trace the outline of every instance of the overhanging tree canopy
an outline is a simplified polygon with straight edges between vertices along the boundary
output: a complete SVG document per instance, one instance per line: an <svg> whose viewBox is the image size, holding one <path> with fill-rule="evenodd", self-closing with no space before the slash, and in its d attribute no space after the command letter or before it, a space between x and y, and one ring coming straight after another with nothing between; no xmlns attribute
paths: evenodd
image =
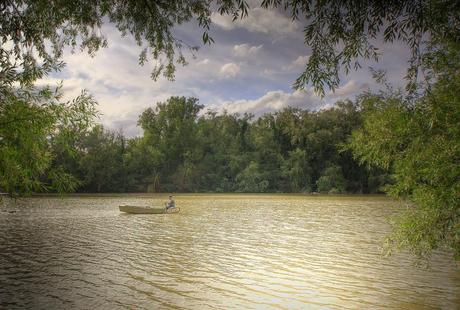
<svg viewBox="0 0 460 310"><path fill-rule="evenodd" d="M158 61L151 78L156 79L162 73L167 79L173 79L176 65L186 65L186 60L182 52L184 48L196 51L196 47L189 45L174 35L174 26L195 20L203 30L202 40L205 44L214 42L209 34L212 11L231 16L235 19L244 18L250 12L247 0L195 0L135 1L97 0L93 1L79 0L72 1L58 0L8 0L0 3L0 58L2 62L1 76L15 75L20 82L29 82L62 65L60 61L64 45L85 50L91 54L108 44L100 28L105 23L112 23L124 35L130 34L143 49L139 56L140 65L151 59ZM295 88L301 88L310 83L321 93L327 88L334 89L339 85L339 70L359 69L361 59L378 59L379 51L373 42L403 42L411 51L408 69L408 79L415 82L427 42L460 41L460 4L454 0L404 0L381 1L355 0L331 0L325 1L303 0L264 0L259 4L265 9L284 9L292 18L304 25L305 44L313 50L304 71L294 84Z"/></svg>

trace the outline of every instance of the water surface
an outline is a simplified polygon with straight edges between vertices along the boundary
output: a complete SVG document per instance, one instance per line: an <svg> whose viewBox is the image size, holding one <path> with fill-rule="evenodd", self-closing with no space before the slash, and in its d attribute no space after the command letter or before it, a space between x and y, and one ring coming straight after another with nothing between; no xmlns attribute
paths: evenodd
<svg viewBox="0 0 460 310"><path fill-rule="evenodd" d="M409 255L402 253L389 258L382 257L380 246L389 229L388 219L399 207L397 202L378 196L331 197L290 195L176 195L176 203L181 209L180 214L160 215L129 215L118 212L119 204L157 205L167 200L165 195L120 195L116 196L83 196L30 198L0 208L0 308L80 308L135 309L172 308L197 309L359 309L393 308L398 309L457 309L460 304L460 272L447 253L436 253L429 269L417 268Z"/></svg>

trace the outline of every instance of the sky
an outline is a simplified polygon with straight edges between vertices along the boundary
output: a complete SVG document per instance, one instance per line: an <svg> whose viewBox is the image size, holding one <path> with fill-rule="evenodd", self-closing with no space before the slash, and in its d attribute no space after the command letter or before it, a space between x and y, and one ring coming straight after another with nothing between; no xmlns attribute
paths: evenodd
<svg viewBox="0 0 460 310"><path fill-rule="evenodd" d="M319 97L308 85L303 91L295 91L292 87L295 80L302 72L312 50L304 42L301 22L293 22L283 11L267 10L253 6L245 19L232 22L231 17L213 13L210 34L216 42L211 45L202 45L202 31L194 21L174 28L176 36L191 45L201 46L195 56L185 53L189 64L184 67L178 66L175 75L175 81L169 81L162 77L155 82L149 77L154 66L151 62L141 66L137 63L141 49L130 36L123 37L112 24L103 25L102 31L108 41L108 47L98 51L94 57L90 57L87 53L66 51L63 59L66 65L62 71L53 73L39 83L54 85L63 80L64 99L69 100L80 94L84 88L97 100L101 115L99 120L107 129L120 130L128 137L141 135L142 131L137 125L138 116L148 107L153 107L159 102L164 102L171 96L195 97L208 109L220 112L225 110L230 113L253 113L256 117L268 112L274 112L288 106L304 109L315 110L330 108L339 100L351 98L367 89L375 89L379 87L373 80L368 67L386 70L388 79L396 87L400 86L406 72L408 56L407 48L399 44L377 45L383 54L378 62L362 62L363 69L351 72L347 75L341 74L341 85L333 92L328 91L324 97Z"/></svg>

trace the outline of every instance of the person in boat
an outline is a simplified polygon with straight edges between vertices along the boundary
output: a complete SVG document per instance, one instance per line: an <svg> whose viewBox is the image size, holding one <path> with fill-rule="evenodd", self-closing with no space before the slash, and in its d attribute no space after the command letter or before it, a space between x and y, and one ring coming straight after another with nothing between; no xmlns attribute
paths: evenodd
<svg viewBox="0 0 460 310"><path fill-rule="evenodd" d="M175 202L172 195L170 195L169 198L168 202L166 204L166 209L175 208Z"/></svg>

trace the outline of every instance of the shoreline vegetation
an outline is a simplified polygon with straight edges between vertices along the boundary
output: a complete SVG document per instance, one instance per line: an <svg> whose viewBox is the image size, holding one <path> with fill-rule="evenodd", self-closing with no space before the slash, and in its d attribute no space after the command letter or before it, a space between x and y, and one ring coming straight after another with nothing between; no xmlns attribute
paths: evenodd
<svg viewBox="0 0 460 310"><path fill-rule="evenodd" d="M232 196L237 197L256 197L273 196L282 197L284 196L288 198L292 197L321 198L329 198L338 197L346 199L361 198L369 197L372 198L381 198L390 200L394 200L396 199L384 193L378 194L351 194L347 193L343 194L331 194L309 193L237 193L233 192L223 193L210 192L188 193L182 193L173 193L176 198L197 196L198 197L206 196L217 197ZM123 197L127 196L138 197L168 197L171 193L153 193L139 192L137 193L34 193L29 196L18 198L19 199L23 198L46 197L66 198L77 197Z"/></svg>
<svg viewBox="0 0 460 310"><path fill-rule="evenodd" d="M315 112L290 108L274 113L266 114L256 119L250 115L202 113L203 106L194 98L172 97L165 102L144 111L139 118L139 124L144 132L142 136L128 139L122 133L109 130L98 124L70 140L71 148L64 148L58 143L53 144L51 169L64 170L79 180L75 192L188 192L309 193L314 192L335 194L346 193L379 193L382 186L390 180L389 174L381 169L368 168L360 165L353 157L350 151L340 151L340 145L345 143L353 130L361 127L361 114L358 107L350 101L337 104L336 108Z"/></svg>

